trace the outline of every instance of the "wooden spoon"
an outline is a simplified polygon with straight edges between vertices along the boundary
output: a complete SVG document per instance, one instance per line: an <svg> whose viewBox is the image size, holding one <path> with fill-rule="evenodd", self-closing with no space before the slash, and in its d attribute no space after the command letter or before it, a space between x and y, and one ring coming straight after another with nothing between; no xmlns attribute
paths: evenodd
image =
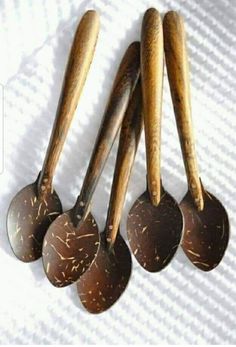
<svg viewBox="0 0 236 347"><path fill-rule="evenodd" d="M7 229L10 243L13 251L17 258L25 262L31 262L41 257L42 251L42 242L47 229L54 219L63 212L60 200L52 185L53 175L75 110L86 79L90 64L92 60L99 30L99 15L94 11L88 11L82 18L77 29L71 51L64 80L63 86L55 120L46 156L44 162L42 170L39 174L37 180L24 188L15 196L10 205L7 216Z"/></svg>
<svg viewBox="0 0 236 347"><path fill-rule="evenodd" d="M163 24L164 28L164 35L166 62L169 81L179 135L186 172L188 180L188 191L180 204L184 216L185 224L182 246L185 253L190 260L195 266L204 271L209 271L216 267L222 259L228 244L229 236L229 220L225 209L219 201L212 194L205 190L199 177L192 127L189 77L189 72L186 45L186 40L183 20L178 13L171 11L165 15Z"/></svg>
<svg viewBox="0 0 236 347"><path fill-rule="evenodd" d="M101 234L101 241L98 253L93 264L77 283L78 293L82 303L87 310L92 313L100 313L111 307L119 298L124 291L128 283L130 277L132 265L130 252L124 240L119 232L119 226L128 183L138 144L142 128L141 105L141 90L140 83L138 83L135 90L124 119L120 135L119 145L114 174L108 212L105 229Z"/></svg>
<svg viewBox="0 0 236 347"><path fill-rule="evenodd" d="M59 287L64 287L78 280L81 275L87 270L94 260L99 246L99 236L97 224L90 212L90 204L92 196L121 124L131 96L140 72L140 45L137 41L130 45L125 54L119 68L113 87L111 94L97 138L87 171L80 194L73 208L61 215L52 223L45 236L43 247L43 262L45 271L48 278L53 285Z"/></svg>
<svg viewBox="0 0 236 347"><path fill-rule="evenodd" d="M129 212L127 224L128 238L133 253L140 264L146 271L155 272L162 270L170 261L174 255L181 240L183 225L183 217L178 205L174 199L163 188L160 177L160 141L162 92L163 70L163 42L162 23L160 15L157 10L151 8L147 10L144 16L142 28L141 47L141 71L143 98L144 118L144 124L146 144L147 170L147 190L138 198Z"/></svg>

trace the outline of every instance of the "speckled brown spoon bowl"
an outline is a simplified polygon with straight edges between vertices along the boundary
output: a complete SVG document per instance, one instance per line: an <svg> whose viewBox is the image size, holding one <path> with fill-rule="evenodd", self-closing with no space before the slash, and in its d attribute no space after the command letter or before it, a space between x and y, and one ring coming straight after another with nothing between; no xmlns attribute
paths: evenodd
<svg viewBox="0 0 236 347"><path fill-rule="evenodd" d="M142 28L141 47L141 71L143 98L144 123L146 146L147 170L147 190L136 200L129 213L127 223L128 238L132 251L140 265L146 270L152 272L156 272L162 270L172 259L176 251L181 240L183 225L183 219L181 211L178 205L171 195L166 192L162 185L160 177L160 141L162 92L163 74L163 40L162 23L160 15L155 9L149 9L144 16Z"/></svg>
<svg viewBox="0 0 236 347"><path fill-rule="evenodd" d="M142 128L141 105L141 88L139 82L134 92L123 122L120 137L119 145L114 174L107 219L105 229L101 234L101 241L98 253L93 264L79 280L77 283L78 294L82 303L87 310L92 313L100 313L111 307L120 297L127 285L131 274L132 265L130 252L124 240L118 231L129 179L134 159Z"/></svg>
<svg viewBox="0 0 236 347"><path fill-rule="evenodd" d="M188 191L180 204L184 216L185 224L182 246L185 253L192 263L201 270L209 271L216 267L220 262L226 250L229 238L229 220L225 209L219 201L210 193L206 191L202 185L199 175L194 143L194 139L192 127L189 76L189 72L186 45L186 41L183 21L178 13L171 11L165 15L163 24L164 28L164 32L165 52L168 76L181 145L189 187Z"/></svg>
<svg viewBox="0 0 236 347"><path fill-rule="evenodd" d="M57 287L64 287L78 280L81 275L87 270L94 260L99 246L99 234L96 222L90 212L90 204L92 196L119 129L127 107L131 95L140 73L140 60L139 56L140 46L139 42L134 42L128 48L120 65L113 87L110 97L98 135L83 184L82 188L74 207L70 210L59 216L50 226L45 236L43 246L43 263L46 275L52 284Z"/></svg>
<svg viewBox="0 0 236 347"><path fill-rule="evenodd" d="M37 180L24 188L15 196L10 205L7 216L7 228L9 240L13 251L17 258L25 262L31 262L41 257L43 239L47 229L54 219L63 212L60 200L52 185L52 181L55 169L75 110L93 57L99 29L99 19L98 14L94 11L88 11L83 17L77 29L74 40L69 59L66 73L52 133L46 156L42 170L39 174Z"/></svg>

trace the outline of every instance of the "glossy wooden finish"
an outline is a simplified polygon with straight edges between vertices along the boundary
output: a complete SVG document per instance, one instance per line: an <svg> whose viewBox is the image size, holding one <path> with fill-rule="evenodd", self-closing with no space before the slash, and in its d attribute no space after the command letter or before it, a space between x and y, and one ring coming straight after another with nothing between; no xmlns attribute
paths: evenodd
<svg viewBox="0 0 236 347"><path fill-rule="evenodd" d="M131 96L140 73L140 61L139 57L140 49L140 43L134 42L128 48L123 58L118 70L113 87L97 137L94 148L80 194L74 207L70 210L64 213L52 223L47 232L44 239L43 250L43 263L46 275L50 281L54 286L61 287L66 286L78 280L83 273L90 267L94 260L97 253L100 241L98 229L96 222L90 212L90 204L92 196L121 124Z"/></svg>
<svg viewBox="0 0 236 347"><path fill-rule="evenodd" d="M124 291L128 283L130 277L132 265L130 252L124 240L118 231L126 192L131 171L142 127L141 106L141 91L140 84L138 84L131 100L122 125L117 156L110 199L106 225L105 229L101 234L101 240L98 253L93 264L77 283L78 293L82 303L87 310L92 313L100 313L111 307L120 297Z"/></svg>
<svg viewBox="0 0 236 347"><path fill-rule="evenodd" d="M46 156L39 179L38 186L39 194L43 195L51 189L53 175L64 143L80 96L83 88L94 53L99 30L99 15L93 10L87 12L82 18L76 31L68 62L59 103L52 133Z"/></svg>
<svg viewBox="0 0 236 347"><path fill-rule="evenodd" d="M111 250L114 245L120 222L125 198L129 180L134 160L142 129L142 116L141 111L142 101L141 84L139 82L134 92L134 94L131 100L122 125L119 142L119 145L116 162L110 199L109 207L106 224L107 241Z"/></svg>
<svg viewBox="0 0 236 347"><path fill-rule="evenodd" d="M88 210L92 195L97 185L100 176L115 139L122 121L131 96L140 73L140 60L139 56L140 52L140 42L133 42L128 48L122 60L116 77L113 86L109 101L106 108L102 123L96 141L80 194L74 207L75 223L79 223L82 218L84 218Z"/></svg>
<svg viewBox="0 0 236 347"><path fill-rule="evenodd" d="M182 243L183 250L191 262L198 268L204 271L209 271L215 268L219 264L223 257L228 244L229 236L229 222L226 210L217 198L207 191L204 188L199 177L197 165L192 127L190 99L189 79L189 75L187 59L186 40L183 20L179 14L173 11L166 14L164 20L164 35L167 69L176 118L182 150L187 175L188 179L189 189L180 204L184 217L184 231Z"/></svg>
<svg viewBox="0 0 236 347"><path fill-rule="evenodd" d="M160 14L154 9L148 9L143 18L141 50L141 71L142 87L144 102L144 124L146 144L147 168L147 189L134 203L128 215L127 224L127 231L129 243L133 253L140 265L146 270L150 272L155 272L160 271L167 266L175 254L181 240L183 225L183 219L181 211L175 200L166 192L162 186L160 174L161 114L162 96L163 62L163 48L162 25Z"/></svg>
<svg viewBox="0 0 236 347"><path fill-rule="evenodd" d="M143 18L141 40L141 66L143 102L145 130L146 148L147 172L147 180L148 188L152 204L156 206L159 204L161 196L160 171L161 125L162 92L163 88L163 42L162 21L159 12L153 8L147 10Z"/></svg>
<svg viewBox="0 0 236 347"><path fill-rule="evenodd" d="M97 38L99 27L99 21L97 13L93 11L88 11L83 17L77 29L71 51L55 121L48 149L42 170L35 182L25 187L15 196L10 205L7 218L7 227L9 239L13 251L18 258L25 262L31 262L41 257L43 238L49 226L55 218L62 213L62 208L60 200L52 185L53 174L60 154L76 107L84 84L93 55Z"/></svg>
<svg viewBox="0 0 236 347"><path fill-rule="evenodd" d="M199 175L196 155L194 142L193 129L191 114L190 87L189 78L189 70L186 46L186 40L183 21L181 17L177 13L172 11L166 14L163 21L165 54L168 75L173 103L178 129L185 167L188 180L188 185L198 210L203 210L204 204L203 194Z"/></svg>

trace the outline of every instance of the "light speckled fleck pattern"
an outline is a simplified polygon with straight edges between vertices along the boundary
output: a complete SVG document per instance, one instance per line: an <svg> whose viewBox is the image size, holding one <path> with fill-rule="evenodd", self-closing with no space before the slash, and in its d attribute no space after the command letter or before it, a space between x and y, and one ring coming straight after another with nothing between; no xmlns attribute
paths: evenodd
<svg viewBox="0 0 236 347"><path fill-rule="evenodd" d="M93 262L99 246L99 237L98 228L96 222L89 212L84 221L80 222L79 227L75 227L72 222L73 218L73 210L69 210L58 217L55 222L51 224L44 238L43 247L43 262L45 273L52 284L57 287L63 287L71 284L77 280L89 267Z"/></svg>
<svg viewBox="0 0 236 347"><path fill-rule="evenodd" d="M218 199L208 192L204 190L204 208L201 212L197 210L190 192L188 191L184 197L180 204L181 209L185 217L185 225L182 245L185 253L192 263L197 267L204 271L209 271L215 268L220 262L225 254L230 236L229 232L230 228L227 213Z"/></svg>
<svg viewBox="0 0 236 347"><path fill-rule="evenodd" d="M79 1L73 0L47 1L4 1L0 3L2 63L0 67L0 82L5 85L5 156L4 171L0 176L0 227L0 268L2 277L1 290L0 343L26 343L111 344L115 343L230 344L236 343L235 323L236 319L236 235L235 231L236 223L236 164L235 155L236 141L235 92L236 71L235 66L236 44L236 4L234 0L213 1L209 0L114 0ZM56 172L54 185L66 209L72 206L82 182L107 98L120 60L128 44L139 37L143 13L149 6L156 6L162 14L169 9L181 10L186 22L190 60L193 119L201 177L205 188L218 197L228 211L231 225L231 237L227 251L221 264L210 273L202 272L192 265L180 249L172 263L159 274L146 273L134 260L132 276L128 288L114 307L100 315L90 315L80 307L75 285L61 290L52 286L45 277L41 260L28 265L16 260L8 243L5 224L7 208L16 191L35 179L35 172L40 170L48 142L60 91L63 74L74 32L79 19L88 8L96 8L101 14L101 31L94 60ZM162 143L162 174L165 188L180 202L187 187L166 75L164 85ZM140 143L128 191L121 232L125 236L126 216L136 198L145 190L145 148L143 138ZM92 211L102 231L104 226L116 149L114 148L94 196Z"/></svg>
<svg viewBox="0 0 236 347"><path fill-rule="evenodd" d="M60 200L55 191L47 193L43 198L39 199L37 195L37 180L36 182L25 187L14 197L9 207L7 218L7 227L9 240L12 248L17 258L25 262L30 262L36 260L42 256L42 249L43 239L49 226L62 212L62 208Z"/></svg>
<svg viewBox="0 0 236 347"><path fill-rule="evenodd" d="M171 262L179 247L182 235L183 225L183 215L176 201L161 187L162 192L160 201L157 206L152 205L148 191L144 192L134 203L129 213L127 220L127 232L129 244L136 259L145 270L152 272L157 272L162 270Z"/></svg>
<svg viewBox="0 0 236 347"><path fill-rule="evenodd" d="M106 240L106 234L103 230L101 234L101 240L96 258L91 266L78 281L76 284L79 297L82 303L87 310L93 314L100 313L110 308L123 294L127 286L131 273L132 268L131 255L127 244L119 234L118 235L113 249L109 251Z"/></svg>

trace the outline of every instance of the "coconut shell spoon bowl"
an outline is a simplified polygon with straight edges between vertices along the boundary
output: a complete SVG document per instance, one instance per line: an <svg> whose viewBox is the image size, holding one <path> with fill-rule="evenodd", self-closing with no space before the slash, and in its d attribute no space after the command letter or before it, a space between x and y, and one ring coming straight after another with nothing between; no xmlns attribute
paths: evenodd
<svg viewBox="0 0 236 347"><path fill-rule="evenodd" d="M183 225L183 219L181 211L177 203L171 195L164 189L161 181L160 168L161 112L162 94L163 72L163 40L162 23L160 15L157 10L151 8L146 11L143 19L141 41L141 70L143 101L143 106L147 167L147 190L136 200L129 213L127 223L127 230L129 243L133 253L140 265L146 270L150 272L154 272L161 271L171 260L175 254L181 240Z"/></svg>
<svg viewBox="0 0 236 347"><path fill-rule="evenodd" d="M53 187L52 182L55 169L75 110L93 57L99 29L99 19L98 14L94 11L88 11L82 18L77 29L70 54L59 103L49 144L44 162L43 167L36 181L22 189L13 199L9 207L7 218L7 230L10 244L15 255L19 259L25 262L30 262L36 260L41 257L43 239L47 229L54 219L62 213L62 206L59 198Z"/></svg>
<svg viewBox="0 0 236 347"><path fill-rule="evenodd" d="M128 283L131 273L132 264L130 251L119 232L119 226L128 183L138 144L142 128L141 105L141 91L140 84L138 83L128 108L122 125L112 187L105 229L101 234L101 241L97 255L92 265L79 280L76 284L81 302L86 309L91 313L100 313L111 307L120 297L124 291Z"/></svg>
<svg viewBox="0 0 236 347"><path fill-rule="evenodd" d="M90 267L94 260L97 253L100 241L97 224L94 218L90 212L90 207L91 199L108 156L120 127L131 96L138 79L140 71L140 43L134 42L128 48L123 58L117 73L112 90L97 137L93 151L80 194L73 208L59 216L50 226L45 236L43 246L43 263L45 272L50 282L57 287L63 287L69 285L78 280L81 275Z"/></svg>
<svg viewBox="0 0 236 347"><path fill-rule="evenodd" d="M228 244L229 236L229 220L225 209L219 200L205 189L202 184L198 171L198 167L195 149L191 112L189 72L184 25L183 19L178 13L171 11L166 14L163 22L165 51L167 70L174 109L182 151L188 183L188 190L181 202L180 206L184 216L185 224L182 245L185 254L194 265L201 270L205 271L209 271L213 269L219 264L223 257Z"/></svg>

